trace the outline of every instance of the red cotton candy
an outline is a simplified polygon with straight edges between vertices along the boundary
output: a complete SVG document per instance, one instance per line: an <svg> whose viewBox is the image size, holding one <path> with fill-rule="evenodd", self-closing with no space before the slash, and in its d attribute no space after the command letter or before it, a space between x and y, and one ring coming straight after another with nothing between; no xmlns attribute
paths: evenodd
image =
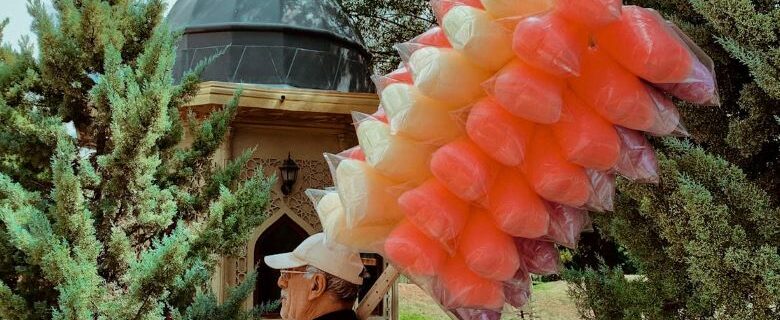
<svg viewBox="0 0 780 320"><path fill-rule="evenodd" d="M387 238L384 245L385 252L385 256L401 270L415 276L431 276L437 274L447 259L447 255L440 244L428 238L408 221L404 219L390 234Z"/></svg>
<svg viewBox="0 0 780 320"><path fill-rule="evenodd" d="M616 164L620 151L620 141L612 124L601 117L586 105L571 90L566 90L564 94L564 108L560 121L551 126L554 135L563 153L569 161L587 168L594 168L600 170L606 170L611 168Z"/></svg>
<svg viewBox="0 0 780 320"><path fill-rule="evenodd" d="M470 212L470 204L458 198L450 192L436 179L429 179L421 185L402 194L398 200L399 206L405 211L407 219L430 238L445 243L456 238L464 227Z"/></svg>
<svg viewBox="0 0 780 320"><path fill-rule="evenodd" d="M616 126L616 130L622 140L621 155L615 169L619 173L630 180L643 183L659 183L658 167L658 163L654 149L643 133L637 131Z"/></svg>
<svg viewBox="0 0 780 320"><path fill-rule="evenodd" d="M717 88L715 78L709 69L698 60L694 60L693 69L689 78L685 82L679 83L653 84L657 87L679 99L692 103L700 105L720 105L719 98L717 94Z"/></svg>
<svg viewBox="0 0 780 320"><path fill-rule="evenodd" d="M529 273L523 265L517 272L513 278L504 282L503 287L505 298L507 303L517 308L521 308L530 300L532 281Z"/></svg>
<svg viewBox="0 0 780 320"><path fill-rule="evenodd" d="M587 45L587 35L553 13L540 16L535 16L524 19L518 23L514 32L513 47L516 54L526 63L553 75L561 77L578 76L580 72L580 62L582 51Z"/></svg>
<svg viewBox="0 0 780 320"><path fill-rule="evenodd" d="M538 128L527 154L524 170L526 178L535 191L542 197L548 200L576 207L582 207L591 195L589 179L583 168L566 160L560 150L549 128Z"/></svg>
<svg viewBox="0 0 780 320"><path fill-rule="evenodd" d="M500 169L500 165L496 163L481 151L473 142L466 138L462 138L444 145L432 154L430 169L434 176L455 195L466 201L473 201L481 198L486 195Z"/></svg>
<svg viewBox="0 0 780 320"><path fill-rule="evenodd" d="M452 47L446 35L440 26L436 26L432 28L412 39L410 42L425 45L443 48L447 48Z"/></svg>
<svg viewBox="0 0 780 320"><path fill-rule="evenodd" d="M531 188L524 177L517 168L505 168L500 174L485 200L485 205L498 228L511 236L527 238L538 238L547 233L550 220L548 210L544 202Z"/></svg>
<svg viewBox="0 0 780 320"><path fill-rule="evenodd" d="M583 56L582 73L580 77L568 79L571 87L578 96L589 106L606 119L615 124L633 129L645 131L653 127L657 114L655 103L648 93L643 82L629 71L618 64L603 52L594 48L589 48Z"/></svg>
<svg viewBox="0 0 780 320"><path fill-rule="evenodd" d="M459 239L459 246L458 251L470 269L481 277L502 281L507 280L513 277L520 265L520 261L512 237L504 233L495 226L489 214L482 210L476 210L470 217Z"/></svg>
<svg viewBox="0 0 780 320"><path fill-rule="evenodd" d="M673 83L684 82L692 73L694 56L683 42L666 23L662 17L654 10L635 6L623 6L621 20L607 26L596 33L596 40L599 46L608 52L611 56L625 67L640 77L654 83Z"/></svg>
<svg viewBox="0 0 780 320"><path fill-rule="evenodd" d="M501 107L492 98L483 98L474 105L469 113L466 128L469 138L487 154L495 160L507 166L517 166L522 163L526 148L533 134L534 124L514 117Z"/></svg>
<svg viewBox="0 0 780 320"><path fill-rule="evenodd" d="M481 277L469 269L462 257L456 255L446 262L437 278L441 288L439 300L448 309L463 308L488 309L500 309L504 304L504 299L502 286L501 282L484 278Z"/></svg>
<svg viewBox="0 0 780 320"><path fill-rule="evenodd" d="M557 273L559 269L560 258L559 253L554 243L545 241L535 240L520 238L515 238L515 243L522 261L528 272L539 275L548 275Z"/></svg>
<svg viewBox="0 0 780 320"><path fill-rule="evenodd" d="M584 229L589 226L590 220L587 210L578 209L555 203L549 203L551 209L550 214L551 220L548 234L543 237L544 240L550 240L560 245L574 249L576 246Z"/></svg>
<svg viewBox="0 0 780 320"><path fill-rule="evenodd" d="M563 104L562 93L566 83L556 77L534 68L523 62L517 60L512 62L499 71L496 76L486 83L487 91L502 106L513 115L537 123L548 124L558 122Z"/></svg>
<svg viewBox="0 0 780 320"><path fill-rule="evenodd" d="M604 26L619 20L621 15L622 0L556 0L555 12L570 21L577 23L592 29L596 29Z"/></svg>

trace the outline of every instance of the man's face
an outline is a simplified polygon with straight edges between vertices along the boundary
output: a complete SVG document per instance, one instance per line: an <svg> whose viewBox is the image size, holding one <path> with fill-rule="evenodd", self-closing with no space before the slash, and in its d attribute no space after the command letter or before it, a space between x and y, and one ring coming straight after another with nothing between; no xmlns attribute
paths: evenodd
<svg viewBox="0 0 780 320"><path fill-rule="evenodd" d="M311 291L312 280L305 277L305 267L281 270L281 274L277 283L281 290L281 315L282 319L300 319L307 311L310 307L310 299L309 295Z"/></svg>

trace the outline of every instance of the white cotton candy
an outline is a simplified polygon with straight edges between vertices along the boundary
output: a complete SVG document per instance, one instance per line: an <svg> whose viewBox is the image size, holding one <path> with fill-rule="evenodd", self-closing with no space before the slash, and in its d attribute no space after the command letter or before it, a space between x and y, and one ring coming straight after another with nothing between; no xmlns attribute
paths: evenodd
<svg viewBox="0 0 780 320"><path fill-rule="evenodd" d="M499 23L493 20L491 16L483 10L468 6L455 6L443 18L442 27L454 48L462 53L475 64L489 71L496 71L508 62L514 55L512 48L512 34Z"/></svg>

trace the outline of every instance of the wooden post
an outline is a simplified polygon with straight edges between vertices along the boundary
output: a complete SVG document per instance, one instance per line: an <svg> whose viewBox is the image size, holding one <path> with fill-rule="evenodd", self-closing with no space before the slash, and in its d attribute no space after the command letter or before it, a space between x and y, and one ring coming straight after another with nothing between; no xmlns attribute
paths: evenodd
<svg viewBox="0 0 780 320"><path fill-rule="evenodd" d="M364 299L359 304L356 312L359 319L364 320L369 318L372 312L382 300L400 274L398 270L391 265L388 266L373 285Z"/></svg>

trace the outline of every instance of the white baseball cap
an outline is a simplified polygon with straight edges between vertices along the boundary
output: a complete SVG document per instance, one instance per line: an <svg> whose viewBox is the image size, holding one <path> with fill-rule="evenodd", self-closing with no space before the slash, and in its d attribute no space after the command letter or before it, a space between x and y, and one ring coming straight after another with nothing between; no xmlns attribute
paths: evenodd
<svg viewBox="0 0 780 320"><path fill-rule="evenodd" d="M361 259L358 253L345 246L335 243L325 243L324 233L318 233L311 236L305 240L291 252L267 256L264 258L264 262L270 267L274 269L287 269L300 267L310 265L330 274L354 284L362 285L363 281L361 276L364 267Z"/></svg>

